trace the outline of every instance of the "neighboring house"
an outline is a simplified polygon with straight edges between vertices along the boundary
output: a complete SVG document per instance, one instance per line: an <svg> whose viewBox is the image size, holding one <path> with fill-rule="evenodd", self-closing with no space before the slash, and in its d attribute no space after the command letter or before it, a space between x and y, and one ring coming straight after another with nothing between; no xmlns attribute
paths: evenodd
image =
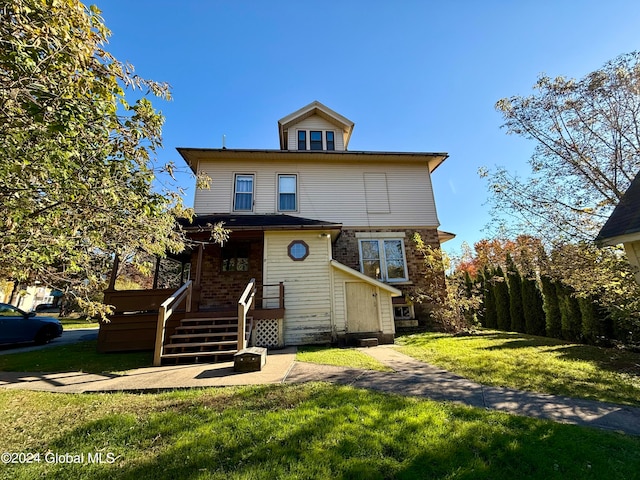
<svg viewBox="0 0 640 480"><path fill-rule="evenodd" d="M354 123L318 102L314 102L278 121L280 150L177 148L193 172L211 177L210 189L197 189L194 204L196 217L193 223L182 224L189 236L200 243L200 247L181 259L191 265L194 311L229 312L234 310L250 279L255 278L258 284L254 338L269 338L268 330L279 339L261 342L290 345L335 342L350 342L357 338L374 337L385 344L393 342L396 326L417 325L417 319L427 316L425 309L408 301L406 293L422 285L422 260L412 240L414 233L419 233L426 243L437 247L453 235L440 232L430 175L448 156L443 153L348 151ZM232 232L223 247L208 241L207 225L219 223ZM271 308L276 311L271 314L264 313Z"/></svg>
<svg viewBox="0 0 640 480"><path fill-rule="evenodd" d="M596 239L598 243L611 246L623 244L629 261L636 271L635 276L637 282L640 283L640 172L634 179L607 221L600 231Z"/></svg>

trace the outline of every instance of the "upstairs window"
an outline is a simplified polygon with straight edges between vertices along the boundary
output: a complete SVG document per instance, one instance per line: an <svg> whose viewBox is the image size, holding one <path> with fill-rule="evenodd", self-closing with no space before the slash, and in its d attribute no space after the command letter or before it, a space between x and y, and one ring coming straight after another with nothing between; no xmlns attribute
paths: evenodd
<svg viewBox="0 0 640 480"><path fill-rule="evenodd" d="M305 150L307 149L306 142L306 131L302 130L298 132L298 150Z"/></svg>
<svg viewBox="0 0 640 480"><path fill-rule="evenodd" d="M335 140L335 132L326 130L297 130L297 150L310 150L315 151L330 150L332 151L336 149Z"/></svg>
<svg viewBox="0 0 640 480"><path fill-rule="evenodd" d="M361 268L363 273L368 276L382 281L391 282L398 282L408 280L404 244L402 239L364 239L359 241L360 245L360 252Z"/></svg>
<svg viewBox="0 0 640 480"><path fill-rule="evenodd" d="M297 211L297 176L292 174L288 174L286 175L278 175L278 211Z"/></svg>
<svg viewBox="0 0 640 480"><path fill-rule="evenodd" d="M323 150L322 133L321 131L310 131L310 150Z"/></svg>
<svg viewBox="0 0 640 480"><path fill-rule="evenodd" d="M237 174L235 178L234 210L235 211L252 211L253 207L254 177L252 174Z"/></svg>
<svg viewBox="0 0 640 480"><path fill-rule="evenodd" d="M333 131L327 131L325 132L326 144L326 150L335 150L334 133Z"/></svg>

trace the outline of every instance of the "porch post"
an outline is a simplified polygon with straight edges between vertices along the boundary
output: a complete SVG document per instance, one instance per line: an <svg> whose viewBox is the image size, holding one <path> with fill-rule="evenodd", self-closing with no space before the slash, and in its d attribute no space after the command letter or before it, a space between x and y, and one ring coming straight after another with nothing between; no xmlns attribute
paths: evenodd
<svg viewBox="0 0 640 480"><path fill-rule="evenodd" d="M119 267L120 262L119 257L117 254L115 254L109 283L108 288L108 290L115 290L115 284Z"/></svg>
<svg viewBox="0 0 640 480"><path fill-rule="evenodd" d="M153 287L154 291L158 286L159 276L161 258L158 255L158 257L156 257L156 263L154 275Z"/></svg>
<svg viewBox="0 0 640 480"><path fill-rule="evenodd" d="M203 256L204 245L201 243L198 248L198 254L196 266L195 278L194 280L195 286L199 287L201 283L202 270Z"/></svg>

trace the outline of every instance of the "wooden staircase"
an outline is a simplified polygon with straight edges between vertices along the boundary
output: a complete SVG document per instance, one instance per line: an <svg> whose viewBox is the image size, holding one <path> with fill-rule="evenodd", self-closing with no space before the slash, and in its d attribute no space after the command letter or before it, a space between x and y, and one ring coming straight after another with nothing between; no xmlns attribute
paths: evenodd
<svg viewBox="0 0 640 480"><path fill-rule="evenodd" d="M233 360L233 356L238 350L238 317L225 317L219 318L207 317L205 318L186 318L182 319L179 326L175 328L175 334L171 335L165 344L161 358L162 365L198 363L213 363Z"/></svg>

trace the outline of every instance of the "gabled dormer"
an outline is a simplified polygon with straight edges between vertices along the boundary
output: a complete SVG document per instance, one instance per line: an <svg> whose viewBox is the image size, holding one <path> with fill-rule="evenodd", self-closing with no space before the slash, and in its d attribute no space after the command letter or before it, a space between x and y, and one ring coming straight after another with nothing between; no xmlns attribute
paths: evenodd
<svg viewBox="0 0 640 480"><path fill-rule="evenodd" d="M280 149L287 150L346 151L351 134L354 126L353 122L317 101L314 102L284 117L278 121Z"/></svg>

